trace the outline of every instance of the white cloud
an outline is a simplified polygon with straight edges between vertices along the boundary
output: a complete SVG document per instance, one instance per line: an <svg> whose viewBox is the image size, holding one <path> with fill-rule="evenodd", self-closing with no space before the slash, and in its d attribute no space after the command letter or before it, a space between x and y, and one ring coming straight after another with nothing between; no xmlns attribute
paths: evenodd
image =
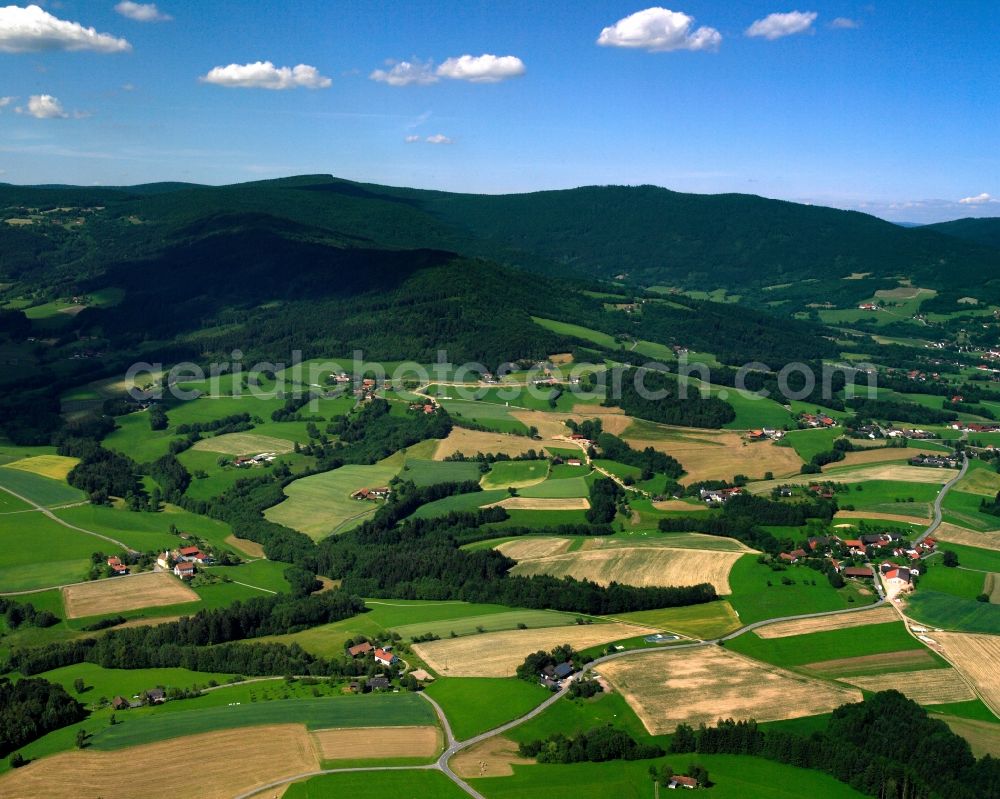
<svg viewBox="0 0 1000 799"><path fill-rule="evenodd" d="M12 96L5 96L0 98L0 110L10 105L16 98Z"/></svg>
<svg viewBox="0 0 1000 799"><path fill-rule="evenodd" d="M29 115L39 119L67 118L69 116L64 110L58 99L50 95L33 95L29 97L27 108L21 107L16 108L17 113Z"/></svg>
<svg viewBox="0 0 1000 799"><path fill-rule="evenodd" d="M330 78L322 76L315 67L303 64L293 67L276 67L271 61L241 65L237 64L215 67L199 79L203 82L233 88L260 88L272 90L292 89L301 87L311 89L327 88L333 83Z"/></svg>
<svg viewBox="0 0 1000 799"><path fill-rule="evenodd" d="M694 29L694 18L684 13L658 7L652 7L633 14L602 30L596 44L605 46L643 49L652 52L660 52L681 50L702 51L713 51L719 48L723 37L718 30L705 26Z"/></svg>
<svg viewBox="0 0 1000 799"><path fill-rule="evenodd" d="M440 145L446 145L454 143L452 139L442 134L437 134L426 137L426 142L431 144Z"/></svg>
<svg viewBox="0 0 1000 799"><path fill-rule="evenodd" d="M989 193L984 192L978 195L960 199L959 202L964 205L980 205L992 203L1000 203L1000 199L992 197Z"/></svg>
<svg viewBox="0 0 1000 799"><path fill-rule="evenodd" d="M407 143L416 143L422 140L419 135L407 135L404 140Z"/></svg>
<svg viewBox="0 0 1000 799"><path fill-rule="evenodd" d="M436 69L436 76L452 79L463 80L479 83L496 83L506 79L523 75L526 71L525 65L520 58L513 56L498 56L489 54L479 56L463 55L456 58L449 58Z"/></svg>
<svg viewBox="0 0 1000 799"><path fill-rule="evenodd" d="M109 34L99 33L92 27L86 28L79 23L61 20L36 5L30 5L24 8L12 5L0 8L0 52L21 53L60 50L71 51L92 51L102 53L113 53L131 50L131 45L123 38L117 38Z"/></svg>
<svg viewBox="0 0 1000 799"><path fill-rule="evenodd" d="M155 22L172 20L171 16L160 11L155 3L137 3L130 0L124 0L115 6L115 11L124 16L135 21L144 22Z"/></svg>
<svg viewBox="0 0 1000 799"><path fill-rule="evenodd" d="M836 29L856 29L861 27L861 23L857 20L845 17L837 17L830 22L830 27Z"/></svg>
<svg viewBox="0 0 1000 799"><path fill-rule="evenodd" d="M389 62L392 66L387 70L375 70L369 76L371 80L386 83L393 86L426 85L437 82L439 78L433 73L433 65L429 63L422 63L418 61Z"/></svg>
<svg viewBox="0 0 1000 799"><path fill-rule="evenodd" d="M746 31L746 35L750 37L760 37L772 40L809 31L818 16L818 12L807 12L793 11L786 13L773 13L762 19L755 21Z"/></svg>

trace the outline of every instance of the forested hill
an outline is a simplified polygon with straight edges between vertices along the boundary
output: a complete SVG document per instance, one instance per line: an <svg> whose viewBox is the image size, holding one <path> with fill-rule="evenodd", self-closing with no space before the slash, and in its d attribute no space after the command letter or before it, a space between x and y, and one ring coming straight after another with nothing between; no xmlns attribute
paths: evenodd
<svg viewBox="0 0 1000 799"><path fill-rule="evenodd" d="M1000 217L995 218L968 218L942 223L927 225L925 229L994 248L1000 250Z"/></svg>
<svg viewBox="0 0 1000 799"><path fill-rule="evenodd" d="M81 208L77 226L11 223L0 226L0 279L15 280L46 272L99 273L110 265L158 249L165 240L183 237L206 221L264 214L317 231L345 248L443 250L544 273L603 279L619 277L636 286L660 285L704 289L724 288L760 305L782 300L803 304L819 293L830 299L896 285L899 276L925 287L959 289L984 299L1000 290L1000 254L973 235L962 238L939 226L906 229L863 214L742 195L693 195L650 186L610 186L498 196L456 194L354 183L327 176L303 176L222 187L158 184L130 188L0 187L0 211L6 220L21 219L39 211L57 219L63 207Z"/></svg>

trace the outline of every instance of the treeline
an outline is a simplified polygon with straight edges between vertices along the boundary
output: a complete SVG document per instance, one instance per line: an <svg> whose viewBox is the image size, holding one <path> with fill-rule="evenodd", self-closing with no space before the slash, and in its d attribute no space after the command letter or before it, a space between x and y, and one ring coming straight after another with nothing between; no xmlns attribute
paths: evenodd
<svg viewBox="0 0 1000 799"><path fill-rule="evenodd" d="M60 620L54 614L46 610L37 610L30 602L22 604L5 597L0 597L0 614L3 614L5 625L11 630L15 630L23 626L31 626L41 628L46 628L55 624Z"/></svg>
<svg viewBox="0 0 1000 799"><path fill-rule="evenodd" d="M863 793L883 799L921 799L946 796L955 799L997 799L1000 795L1000 761L988 755L977 761L965 739L952 732L944 722L929 717L923 708L897 691L883 691L862 702L840 706L833 713L824 730L807 737L779 731L764 731L753 721L721 721L714 727L679 726L671 742L671 751L684 753L753 755L804 768L823 771Z"/></svg>
<svg viewBox="0 0 1000 799"><path fill-rule="evenodd" d="M87 714L83 706L66 692L62 685L51 683L43 679L27 678L13 682L4 676L0 681L0 757L4 757L13 751L53 730L81 721Z"/></svg>
<svg viewBox="0 0 1000 799"><path fill-rule="evenodd" d="M663 473L674 482L685 473L680 462L670 456L651 447L647 447L641 451L635 449L622 439L609 433L602 432L597 437L595 442L603 457L617 462L636 467L642 469L640 480L644 481L652 479L655 473Z"/></svg>
<svg viewBox="0 0 1000 799"><path fill-rule="evenodd" d="M139 465L126 455L103 448L98 441L92 438L75 437L64 440L57 448L58 455L80 458L80 462L67 474L67 483L83 491L96 503L106 503L111 496L127 498L144 494L139 482Z"/></svg>
<svg viewBox="0 0 1000 799"><path fill-rule="evenodd" d="M954 411L938 410L914 403L889 400L872 400L860 398L845 399L846 406L850 408L861 418L903 421L919 424L940 424L955 421L958 417Z"/></svg>
<svg viewBox="0 0 1000 799"><path fill-rule="evenodd" d="M589 491L590 506L585 515L587 521L593 524L606 524L613 521L621 505L625 501L624 491L616 481L605 477L601 477L594 480Z"/></svg>
<svg viewBox="0 0 1000 799"><path fill-rule="evenodd" d="M196 422L181 424L176 429L177 435L187 435L191 433L201 433L212 432L218 435L235 432L242 432L253 428L252 414L244 413L233 414L206 422Z"/></svg>
<svg viewBox="0 0 1000 799"><path fill-rule="evenodd" d="M640 744L627 733L608 724L570 737L558 732L543 740L536 740L520 744L518 750L520 757L535 758L540 763L552 763L563 764L585 762L603 762L613 760L638 760L659 757L666 753L657 744Z"/></svg>
<svg viewBox="0 0 1000 799"><path fill-rule="evenodd" d="M610 392L620 386L620 396L615 397L611 392L604 405L621 407L627 414L651 421L673 425L713 429L719 428L735 419L735 411L729 404L715 397L703 398L694 380L689 383L686 398L681 398L678 377L647 369L621 369L621 376L612 374ZM643 387L642 394L637 386L637 380ZM658 395L656 399L645 395L654 394Z"/></svg>
<svg viewBox="0 0 1000 799"><path fill-rule="evenodd" d="M164 624L112 630L102 637L55 643L43 647L15 651L11 656L10 667L28 675L82 662L94 663L106 668L128 669L182 667L200 671L233 672L248 674L310 673L317 663L325 669L325 662L306 654L298 646L286 647L282 645L250 646L233 642L265 636L284 634L352 617L365 609L361 600L342 591L331 591L297 598L282 594L236 602L225 608L200 611L193 616ZM294 663L297 670L287 671Z"/></svg>

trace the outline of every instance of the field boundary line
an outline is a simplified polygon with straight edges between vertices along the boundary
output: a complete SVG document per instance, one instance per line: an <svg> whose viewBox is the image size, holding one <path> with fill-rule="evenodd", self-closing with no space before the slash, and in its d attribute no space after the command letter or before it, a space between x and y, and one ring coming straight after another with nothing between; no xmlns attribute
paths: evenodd
<svg viewBox="0 0 1000 799"><path fill-rule="evenodd" d="M133 551L131 548L122 542L109 536L74 525L56 516L52 509L45 507L6 487L0 485L0 489L10 494L20 500L32 506L49 518L59 524L70 529L90 535L112 543L126 551ZM62 507L71 507L75 505L54 506L54 510Z"/></svg>

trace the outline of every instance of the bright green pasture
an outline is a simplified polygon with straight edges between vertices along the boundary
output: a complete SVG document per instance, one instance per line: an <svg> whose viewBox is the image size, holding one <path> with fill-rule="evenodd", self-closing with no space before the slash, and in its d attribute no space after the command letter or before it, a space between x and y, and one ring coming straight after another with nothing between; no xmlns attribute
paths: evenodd
<svg viewBox="0 0 1000 799"><path fill-rule="evenodd" d="M742 625L728 601L721 600L713 602L690 606L618 614L612 618L706 640L713 639L737 629Z"/></svg>
<svg viewBox="0 0 1000 799"><path fill-rule="evenodd" d="M542 628L573 625L577 616L555 611L543 610L518 609L503 612L433 621L423 621L405 625L396 626L391 628L405 639L410 639L431 633L442 638L476 634L482 632L492 632L516 629L523 625L528 628Z"/></svg>
<svg viewBox="0 0 1000 799"><path fill-rule="evenodd" d="M284 571L289 568L289 564L278 561L272 561L264 559L260 559L234 566L218 566L204 568L205 572L227 577L233 580L268 591L280 593L289 591L289 585L284 576Z"/></svg>
<svg viewBox="0 0 1000 799"><path fill-rule="evenodd" d="M736 414L736 418L723 426L727 429L743 430L766 427L771 428L782 428L795 423L791 413L775 400L768 398L757 398L745 395L732 388L712 386L712 396L722 399L732 406Z"/></svg>
<svg viewBox="0 0 1000 799"><path fill-rule="evenodd" d="M369 465L349 465L294 481L283 490L289 498L265 511L265 518L303 532L317 540L336 532L341 532L356 526L377 511L380 502L352 499L351 494L360 489L386 486L399 470L397 466Z"/></svg>
<svg viewBox="0 0 1000 799"><path fill-rule="evenodd" d="M752 631L725 643L727 648L745 655L786 668L795 669L812 663L896 652L902 652L923 649L922 645L909 634L903 621L885 623L776 638L760 638ZM933 665L929 664L925 668L939 668L948 665L937 657ZM899 669L889 663L882 670L888 673Z"/></svg>
<svg viewBox="0 0 1000 799"><path fill-rule="evenodd" d="M589 488L584 478L580 476L557 479L548 479L542 482L519 490L519 495L528 498L573 498L589 496Z"/></svg>
<svg viewBox="0 0 1000 799"><path fill-rule="evenodd" d="M611 335L575 324L532 316L532 320L537 324L557 334L590 342L606 349L618 350L624 347L623 342L618 341Z"/></svg>
<svg viewBox="0 0 1000 799"><path fill-rule="evenodd" d="M442 678L427 686L426 692L441 705L449 721L456 739L463 740L499 726L525 714L542 702L551 694L540 685L513 678L500 679L486 678Z"/></svg>
<svg viewBox="0 0 1000 799"><path fill-rule="evenodd" d="M439 461L420 459L407 459L403 468L399 475L401 479L410 481L419 486L428 486L440 483L475 481L480 480L481 474L478 463L474 462L448 461Z"/></svg>
<svg viewBox="0 0 1000 799"><path fill-rule="evenodd" d="M992 634L1000 634L1000 605L979 602L945 593L920 588L907 600L907 613L914 619L928 625L950 630Z"/></svg>
<svg viewBox="0 0 1000 799"><path fill-rule="evenodd" d="M937 495L940 487L934 484L914 483L892 480L872 480L852 484L850 493L838 496L839 505L851 504L858 510L928 517L929 503L933 502ZM837 473L829 472L825 479L837 481Z"/></svg>
<svg viewBox="0 0 1000 799"><path fill-rule="evenodd" d="M804 461L809 462L815 454L831 450L835 440L843 434L842 429L832 428L817 428L815 429L793 430L786 435L784 440L789 444Z"/></svg>
<svg viewBox="0 0 1000 799"><path fill-rule="evenodd" d="M978 531L984 531L1000 529L1000 518L980 511L980 507L984 497L953 489L946 494L942 503L943 517L945 521Z"/></svg>
<svg viewBox="0 0 1000 799"><path fill-rule="evenodd" d="M491 430L506 433L527 433L528 429L524 424L512 416L505 406L483 402L460 400L445 400L440 402L448 413L460 420L464 419Z"/></svg>
<svg viewBox="0 0 1000 799"><path fill-rule="evenodd" d="M230 533L230 528L223 523L184 512L170 505L172 512L143 513L105 506L95 506L90 504L53 511L58 517L76 526L112 537L139 551L150 551L180 545L180 540L168 531L172 522L180 531L193 532L217 545ZM114 545L94 538L95 551L115 551ZM212 530L213 536L201 535L203 531Z"/></svg>
<svg viewBox="0 0 1000 799"><path fill-rule="evenodd" d="M467 794L439 770L406 770L400 771L352 772L322 775L291 785L284 795L284 799L327 799L331 797L372 796L382 795L402 799L407 796L422 799L466 799Z"/></svg>
<svg viewBox="0 0 1000 799"><path fill-rule="evenodd" d="M423 505L412 514L411 518L432 518L448 514L453 511L464 512L476 512L481 506L500 501L510 496L505 488L454 495Z"/></svg>
<svg viewBox="0 0 1000 799"><path fill-rule="evenodd" d="M90 555L96 551L102 551L110 546L106 541L65 527L39 513L22 513L0 517L0 585L4 591L21 591L83 581L90 570Z"/></svg>
<svg viewBox="0 0 1000 799"><path fill-rule="evenodd" d="M549 468L549 460L500 461L493 464L490 472L483 476L482 483L484 489L497 488L501 489L511 486L517 487L539 482L547 476Z"/></svg>
<svg viewBox="0 0 1000 799"><path fill-rule="evenodd" d="M840 609L874 601L874 590L868 586L869 596L858 596L857 587L850 584L844 589L834 589L823 574L804 567L790 567L784 571L771 571L770 566L758 564L756 555L746 555L735 563L728 577L733 594L728 598L744 624L767 619ZM795 585L781 585L781 579L784 575L795 581ZM848 598L854 596L854 603L848 603Z"/></svg>
<svg viewBox="0 0 1000 799"><path fill-rule="evenodd" d="M305 724L308 729L377 726L407 726L436 724L436 717L430 704L414 693L382 694L306 699L284 702L264 702L234 706L204 708L168 713L151 714L133 719L126 718L118 724L99 729L90 741L90 745L96 750L112 750L207 732L244 727L285 723Z"/></svg>
<svg viewBox="0 0 1000 799"><path fill-rule="evenodd" d="M182 668L130 669L108 669L92 663L81 663L44 672L36 676L51 682L62 684L69 693L85 704L94 705L102 698L111 699L118 694L128 699L148 689L157 687L186 689L196 686L205 687L211 679L221 684L229 680L231 674L197 672ZM83 694L77 694L74 688L74 681L79 678L83 680L85 687Z"/></svg>
<svg viewBox="0 0 1000 799"><path fill-rule="evenodd" d="M64 482L19 469L0 467L0 488L6 488L43 507L54 507L60 505L84 501L86 497L83 492L68 485Z"/></svg>

